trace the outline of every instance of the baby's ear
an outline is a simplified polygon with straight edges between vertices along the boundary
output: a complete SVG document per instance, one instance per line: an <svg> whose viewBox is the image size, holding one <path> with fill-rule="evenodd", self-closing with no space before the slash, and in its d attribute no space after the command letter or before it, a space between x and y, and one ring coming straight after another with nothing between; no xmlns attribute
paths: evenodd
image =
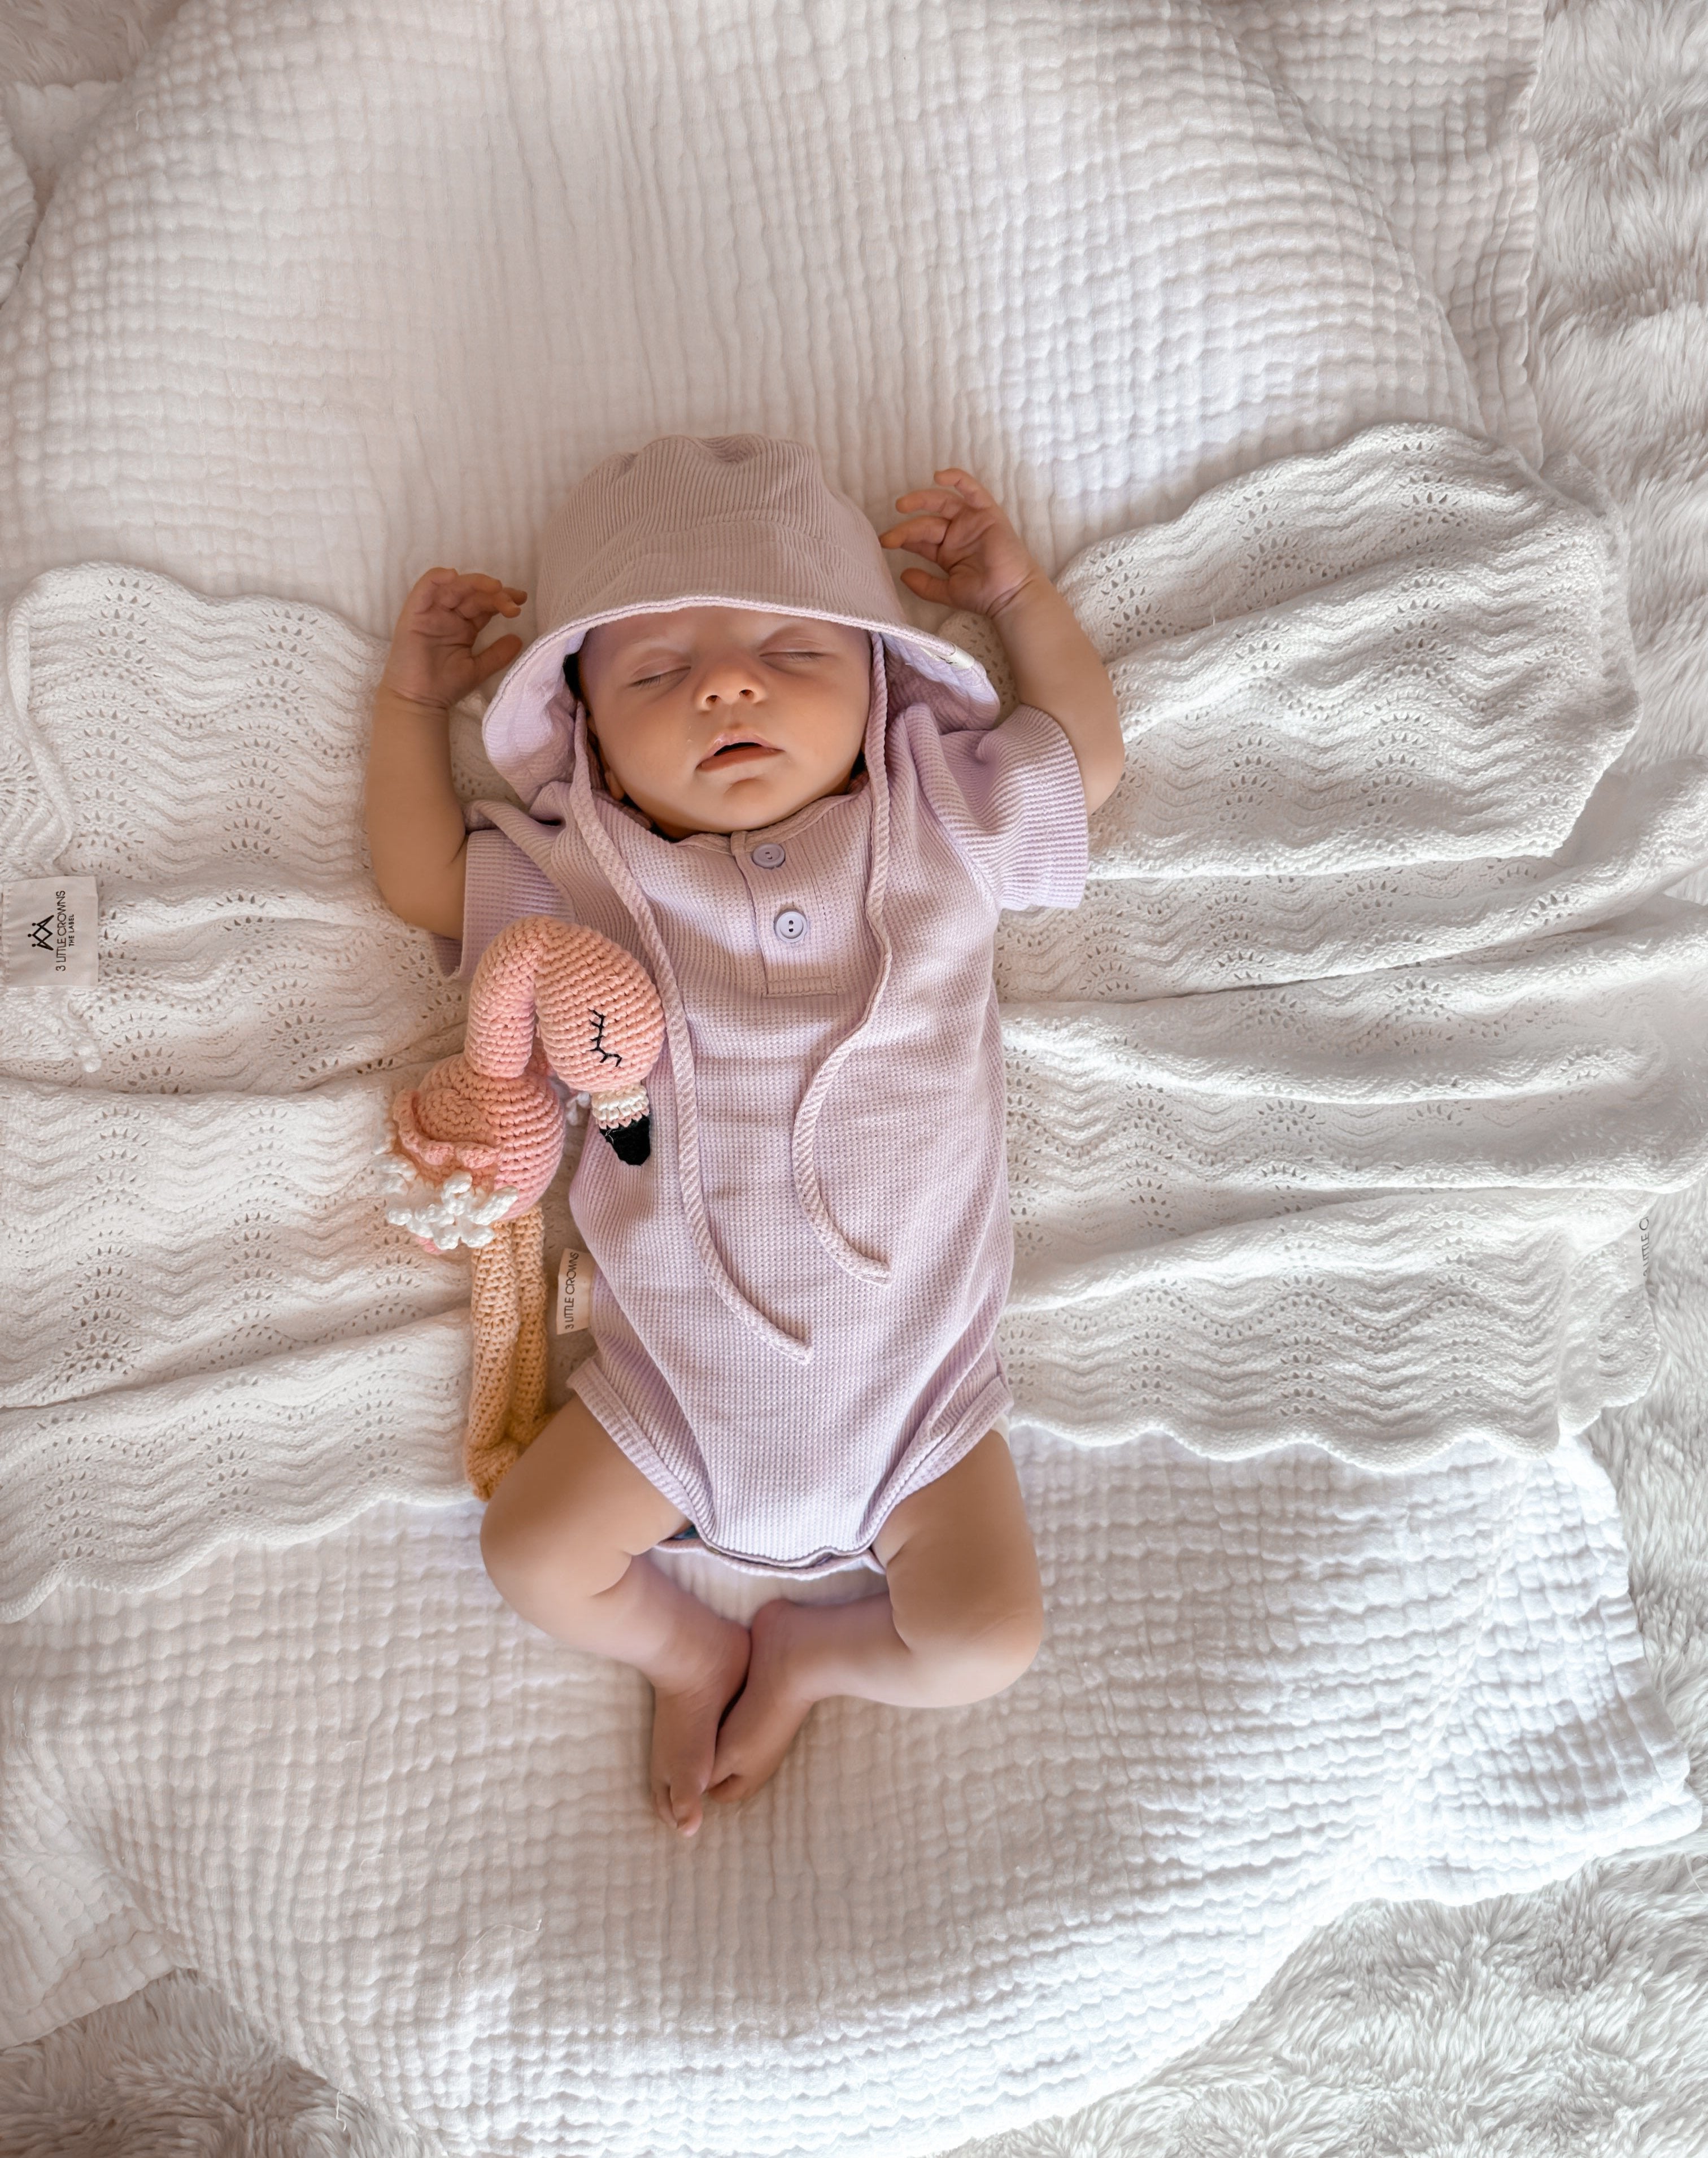
<svg viewBox="0 0 1708 2158"><path fill-rule="evenodd" d="M595 756L605 789L614 801L621 803L628 799L621 782L605 758L592 725L590 714L587 732L587 739Z"/></svg>

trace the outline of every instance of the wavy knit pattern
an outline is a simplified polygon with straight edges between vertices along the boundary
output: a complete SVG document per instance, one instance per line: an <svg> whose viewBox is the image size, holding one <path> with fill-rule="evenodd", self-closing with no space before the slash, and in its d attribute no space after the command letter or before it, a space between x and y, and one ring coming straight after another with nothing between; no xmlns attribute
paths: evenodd
<svg viewBox="0 0 1708 2158"><path fill-rule="evenodd" d="M368 870L359 809L368 712L384 653L338 617L292 603L252 601L236 609L180 591L164 606L159 578L105 565L8 616L0 851L8 878L79 860L99 882L104 937L102 989L93 1007L101 1088L127 1092L242 1092L279 1095L454 1051L462 1038L463 994L443 983L421 937L384 908ZM61 1080L76 1067L71 1031L52 999L10 998L6 1009L5 1071ZM502 792L469 727L462 732L478 771Z"/></svg>
<svg viewBox="0 0 1708 2158"><path fill-rule="evenodd" d="M1445 430L1395 428L1222 485L1176 521L1090 550L1061 579L1117 679L1131 762L1092 835L1096 900L1165 893L1172 937L1106 966L1082 911L1008 916L1000 940L1016 1276L1002 1343L1019 1412L1071 1441L1107 1445L1160 1430L1200 1453L1232 1456L1307 1439L1355 1462L1400 1465L1473 1437L1536 1453L1644 1388L1656 1354L1637 1229L1649 1194L1688 1184L1708 1164L1708 917L1652 892L1708 856L1708 777L1698 765L1619 767L1635 717L1617 523L1583 473L1537 479L1513 456ZM333 1428L286 1463L252 1448L217 1507L162 1516L146 1462L76 1453L66 1407L143 1378L175 1382L360 1334L373 1344L456 1302L454 1264L400 1251L370 1153L385 1137L384 1072L433 1036L449 993L406 963L388 980L399 937L361 886L357 753L289 756L287 741L359 743L368 670L347 627L291 610L292 669L273 664L276 604L209 601L139 573L94 565L39 579L8 618L18 860L58 837L58 865L102 881L101 982L82 1007L102 1068L86 1085L44 998L8 1024L13 1302L33 1323L11 1338L1 1458L59 1463L6 1518L8 1606L23 1609L68 1566L114 1582L307 1510L307 1482L329 1525L353 1502ZM295 997L298 1073L338 1070L343 1030L360 1025L373 1069L296 1096L224 1096L233 1013L281 1015ZM224 910L224 965L205 992L181 978L174 1022L133 994L160 936L149 849L163 880ZM445 1496L455 1484L454 1414L411 1393L361 1436L362 1486ZM317 890L346 951L323 1009L300 991L302 953L280 970L274 918L221 880L237 848L284 919ZM177 751L189 771L266 760L265 814L190 823L171 777ZM551 1010L519 924L495 967L517 978L475 1030L502 1062L523 1056L530 1006ZM1293 953L1345 948L1375 905L1385 927L1365 965L1296 974ZM118 674L140 751L124 818L111 814ZM205 1084L190 1101L133 1092L154 1071ZM988 625L951 618L967 639L1007 689ZM230 681L243 621L252 626L250 685ZM1299 866L1276 870L1275 828L1298 839ZM1467 823L1510 851L1466 856ZM371 989L359 1017L338 998L343 978ZM1170 865L1140 877L1138 832ZM1211 689L1195 702L1183 646ZM1220 903L1238 885L1237 945ZM1542 632L1524 637L1527 588Z"/></svg>
<svg viewBox="0 0 1708 2158"><path fill-rule="evenodd" d="M1004 1349L1019 1409L1065 1438L1116 1442L1162 1429L1197 1450L1233 1456L1293 1438L1367 1462L1418 1460L1459 1436L1540 1452L1645 1388L1657 1354L1636 1228L1649 1193L1690 1183L1708 1162L1707 916L1651 895L1708 855L1708 767L1691 757L1635 769L1619 761L1638 720L1620 526L1592 477L1567 463L1540 481L1507 452L1433 431L1392 428L1224 484L1177 520L1088 549L1060 580L1115 679L1129 744L1124 781L1094 823L1092 883L1079 911L1007 917L998 939L1018 1259ZM990 627L969 617L949 622L1012 694Z"/></svg>

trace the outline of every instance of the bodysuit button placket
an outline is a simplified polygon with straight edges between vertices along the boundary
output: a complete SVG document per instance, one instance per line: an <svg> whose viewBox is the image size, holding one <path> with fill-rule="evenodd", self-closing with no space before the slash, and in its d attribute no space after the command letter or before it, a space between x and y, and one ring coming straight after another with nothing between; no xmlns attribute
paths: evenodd
<svg viewBox="0 0 1708 2158"><path fill-rule="evenodd" d="M730 834L730 847L748 885L757 951L769 994L823 994L833 986L834 976L825 972L834 952L837 932L821 914L818 922L802 901L813 899L818 889L810 862L812 846L738 832Z"/></svg>

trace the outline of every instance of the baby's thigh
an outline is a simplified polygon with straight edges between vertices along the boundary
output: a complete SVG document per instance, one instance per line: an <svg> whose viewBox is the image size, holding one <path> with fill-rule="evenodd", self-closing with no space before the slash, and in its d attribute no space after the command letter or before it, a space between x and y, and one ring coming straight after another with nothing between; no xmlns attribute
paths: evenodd
<svg viewBox="0 0 1708 2158"><path fill-rule="evenodd" d="M552 1417L502 1479L488 1504L480 1536L482 1559L496 1584L540 1570L589 1597L601 1593L621 1578L632 1557L652 1547L685 1525L686 1517L649 1482L575 1396Z"/></svg>
<svg viewBox="0 0 1708 2158"><path fill-rule="evenodd" d="M893 1510L875 1541L874 1550L885 1567L895 1629L911 1649L942 1656L979 1648L1029 1665L1042 1639L1042 1594L1035 1548L1013 1460L1002 1433L993 1429L944 1475L912 1494Z"/></svg>

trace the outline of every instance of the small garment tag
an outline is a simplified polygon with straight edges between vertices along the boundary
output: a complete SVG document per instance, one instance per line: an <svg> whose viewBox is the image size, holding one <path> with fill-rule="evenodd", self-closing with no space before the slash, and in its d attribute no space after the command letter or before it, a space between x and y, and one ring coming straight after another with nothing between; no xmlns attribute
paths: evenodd
<svg viewBox="0 0 1708 2158"><path fill-rule="evenodd" d="M85 875L19 880L3 886L4 983L7 989L49 988L63 990L94 986L97 978L98 899L95 880Z"/></svg>
<svg viewBox="0 0 1708 2158"><path fill-rule="evenodd" d="M560 1335L586 1330L591 1326L593 1284L596 1269L591 1255L566 1247L561 1255L559 1267L555 1330Z"/></svg>

